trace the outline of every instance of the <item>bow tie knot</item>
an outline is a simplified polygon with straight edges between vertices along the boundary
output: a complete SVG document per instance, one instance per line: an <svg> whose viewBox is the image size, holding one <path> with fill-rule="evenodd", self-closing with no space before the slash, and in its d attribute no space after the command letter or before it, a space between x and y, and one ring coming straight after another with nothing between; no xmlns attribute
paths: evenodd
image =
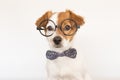
<svg viewBox="0 0 120 80"><path fill-rule="evenodd" d="M76 58L77 53L76 49L72 48L71 48L67 50L61 53L60 53L53 51L48 50L46 53L47 60L48 59L53 60L59 57L61 57L65 56L71 58Z"/></svg>

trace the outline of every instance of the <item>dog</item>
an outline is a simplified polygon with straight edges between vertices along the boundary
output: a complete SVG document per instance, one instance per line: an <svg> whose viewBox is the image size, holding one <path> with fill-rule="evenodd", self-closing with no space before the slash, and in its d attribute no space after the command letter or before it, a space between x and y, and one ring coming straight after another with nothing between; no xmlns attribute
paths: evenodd
<svg viewBox="0 0 120 80"><path fill-rule="evenodd" d="M38 18L38 19L35 24L37 26L37 30L39 30L42 35L46 37L49 43L50 47L51 50L49 50L46 52L47 64L46 63L47 69L47 80L91 80L90 76L89 75L84 66L83 58L82 55L79 50L74 47L76 46L73 46L74 37L76 33L80 27L81 26L85 23L85 22L82 16L76 14L70 10L67 10L63 12L57 12L53 13L52 11L47 11L42 17Z"/></svg>

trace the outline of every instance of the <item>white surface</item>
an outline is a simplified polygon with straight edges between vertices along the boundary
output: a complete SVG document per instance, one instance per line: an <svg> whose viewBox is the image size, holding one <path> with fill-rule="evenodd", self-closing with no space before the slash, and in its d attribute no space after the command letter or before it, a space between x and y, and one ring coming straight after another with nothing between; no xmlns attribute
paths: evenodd
<svg viewBox="0 0 120 80"><path fill-rule="evenodd" d="M45 57L43 53L49 48L46 39L40 35L38 31L37 32L36 27L34 24L36 19L42 15L45 11L49 10L58 11L62 11L66 9L70 9L77 13L85 17L86 23L79 31L77 35L76 46L80 47L82 53L83 52L84 53L86 61L88 64L88 69L92 76L95 77L115 78L114 80L120 77L120 23L120 4L119 6L120 1L118 0L64 0L1 0L0 3L0 80L4 79L9 80L14 80L12 79L19 80L28 80L32 79L37 80L37 79L41 80L44 76L44 71Z"/></svg>

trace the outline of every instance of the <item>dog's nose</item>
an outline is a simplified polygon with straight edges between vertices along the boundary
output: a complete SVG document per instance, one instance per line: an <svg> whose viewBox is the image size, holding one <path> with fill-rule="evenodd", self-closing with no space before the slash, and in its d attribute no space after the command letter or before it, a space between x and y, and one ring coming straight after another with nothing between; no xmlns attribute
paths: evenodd
<svg viewBox="0 0 120 80"><path fill-rule="evenodd" d="M53 40L56 45L60 44L60 43L62 40L63 39L59 36L57 36L53 38Z"/></svg>

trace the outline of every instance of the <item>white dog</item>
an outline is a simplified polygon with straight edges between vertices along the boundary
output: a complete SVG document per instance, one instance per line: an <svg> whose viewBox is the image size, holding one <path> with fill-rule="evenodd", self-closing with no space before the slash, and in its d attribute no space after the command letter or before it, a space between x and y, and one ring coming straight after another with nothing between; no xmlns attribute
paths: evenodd
<svg viewBox="0 0 120 80"><path fill-rule="evenodd" d="M37 20L36 23L37 28L43 36L47 37L51 50L49 50L46 52L47 64L47 69L48 79L46 80L91 80L89 76L84 67L84 65L83 58L81 54L72 44L74 37L75 34L80 26L84 24L84 20L81 16L77 15L71 11L69 10L64 11L66 12L62 12L52 13L51 11L47 11L44 15Z"/></svg>

